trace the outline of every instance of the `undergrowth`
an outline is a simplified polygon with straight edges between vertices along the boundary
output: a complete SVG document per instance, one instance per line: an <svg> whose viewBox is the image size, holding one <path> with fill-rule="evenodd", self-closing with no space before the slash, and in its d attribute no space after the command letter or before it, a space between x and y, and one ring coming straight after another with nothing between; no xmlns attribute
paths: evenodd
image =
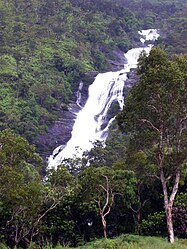
<svg viewBox="0 0 187 249"><path fill-rule="evenodd" d="M113 239L101 239L95 240L84 245L75 248L78 249L187 249L187 240L177 239L176 239L174 244L172 244L168 243L167 238L154 237L131 235L125 234ZM71 247L58 245L54 247L51 245L47 246L43 246L42 249L63 249L67 248L70 249L74 249ZM41 249L41 247L39 247L35 244L34 243L27 249ZM0 249L10 249L3 244L0 244Z"/></svg>

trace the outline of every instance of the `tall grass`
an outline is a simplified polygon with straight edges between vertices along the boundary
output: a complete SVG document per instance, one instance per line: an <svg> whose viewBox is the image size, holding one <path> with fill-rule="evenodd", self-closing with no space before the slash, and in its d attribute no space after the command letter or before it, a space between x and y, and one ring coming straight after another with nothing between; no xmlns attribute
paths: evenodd
<svg viewBox="0 0 187 249"><path fill-rule="evenodd" d="M187 249L187 240L178 240L173 244L168 243L166 239L154 237L150 237L131 235L123 235L113 239L102 239L93 241L82 246L77 247L76 249ZM59 245L54 248L54 249L63 249L68 248L70 249L70 247L64 247ZM53 247L49 246L42 249L53 249Z"/></svg>
<svg viewBox="0 0 187 249"><path fill-rule="evenodd" d="M187 240L178 240L173 244L168 243L166 239L155 237L151 237L132 235L127 235L129 234L125 235L122 235L116 238L112 239L104 239L96 240L81 246L80 246L75 249L187 249ZM54 247L51 245L47 246L43 246L42 249L63 249L67 248L70 249L74 249L67 246L65 247L66 246L56 245L58 246ZM41 247L39 247L35 244L34 243L27 249L41 249ZM2 244L0 244L0 249L9 249L9 248Z"/></svg>
<svg viewBox="0 0 187 249"><path fill-rule="evenodd" d="M105 240L103 239L94 241L87 244L83 246L78 247L77 249L187 249L187 240L178 240L173 244L168 243L166 239L154 237L148 237L132 235L123 235L113 239L109 239Z"/></svg>

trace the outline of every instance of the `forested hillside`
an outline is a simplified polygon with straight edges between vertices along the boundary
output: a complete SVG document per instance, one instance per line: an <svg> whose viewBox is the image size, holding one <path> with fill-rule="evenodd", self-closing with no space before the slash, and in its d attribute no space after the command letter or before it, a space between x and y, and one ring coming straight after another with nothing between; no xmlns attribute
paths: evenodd
<svg viewBox="0 0 187 249"><path fill-rule="evenodd" d="M1 80L0 103L1 112L0 119L0 124L1 130L9 127L26 138L33 143L36 136L46 131L48 127L58 116L59 108L65 108L78 86L80 79L84 79L85 72L94 71L102 72L111 67L110 66L107 59L115 59L113 52L117 48L125 52L134 45L139 40L137 31L143 28L160 28L163 34L160 42L165 45L168 51L181 52L185 52L185 38L186 30L185 1L111 1L107 0L101 1L75 1L71 0L59 1L32 1L28 2L19 0L17 1L1 0L0 5L0 19L1 27L0 50L0 73ZM91 83L88 77L85 81L88 85Z"/></svg>
<svg viewBox="0 0 187 249"><path fill-rule="evenodd" d="M1 121L0 125L2 129L9 127L33 142L35 136L46 131L49 124L57 118L59 108L66 105L71 98L85 72L106 70L108 66L106 54L112 55L111 51L116 46L126 50L133 45L132 43L136 37L139 26L138 21L132 12L123 8L119 12L107 13L104 7L101 11L99 6L94 9L90 8L84 9L84 5L76 6L73 2L68 0L64 1L33 1L29 2L21 1L1 1L0 15L1 21L1 58L0 62L1 76ZM112 27L114 19L117 19L119 23L117 28ZM125 19L127 16L133 25L127 25Z"/></svg>
<svg viewBox="0 0 187 249"><path fill-rule="evenodd" d="M170 237L168 241L172 242L172 227L176 237L187 239L187 173L186 157L187 143L187 98L186 94L187 70L187 36L187 4L185 0L75 0L33 0L29 1L19 0L0 0L0 221L0 241L12 248L21 247L42 248L49 245L54 246L58 244L73 246L81 245L95 238L114 237L124 233ZM139 80L128 94L124 108L110 129L110 133L105 147L102 142L96 141L92 150L84 152L82 158L75 157L64 161L56 170L46 170L46 166L34 145L38 136L46 133L49 128L75 98L75 93L81 80L88 85L92 83L91 74L116 69L112 62L116 61L117 55L139 45L138 29L158 28L161 36L156 42L157 47L152 50L149 56L141 54L137 71Z"/></svg>
<svg viewBox="0 0 187 249"><path fill-rule="evenodd" d="M121 0L117 0L120 4L124 4L130 8L135 14L137 18L141 20L141 24L144 29L154 27L161 29L161 34L162 34L160 42L164 45L166 50L170 53L186 53L187 27L186 18L186 14L187 4L185 0L164 0L166 1L158 0L148 0L142 1L137 0L131 1Z"/></svg>

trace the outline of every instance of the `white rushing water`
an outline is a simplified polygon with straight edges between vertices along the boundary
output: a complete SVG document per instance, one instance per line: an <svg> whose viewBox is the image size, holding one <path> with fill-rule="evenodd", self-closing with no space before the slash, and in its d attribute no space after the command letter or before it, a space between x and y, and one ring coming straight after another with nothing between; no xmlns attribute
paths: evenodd
<svg viewBox="0 0 187 249"><path fill-rule="evenodd" d="M137 68L137 61L141 52L144 50L148 55L153 45L151 44L144 46L145 41L155 41L159 36L159 35L156 29L151 29L147 30L138 31L141 37L140 40L142 43L142 47L136 48L131 49L124 55L128 63L124 65L124 69L116 72L110 72L99 74L96 76L95 80L89 88L89 96L87 101L85 105L82 109L78 114L73 127L72 134L71 138L62 150L62 146L57 147L53 152L53 154L49 157L48 162L48 168L56 167L61 164L62 160L66 158L71 158L78 153L79 157L83 151L89 150L93 147L92 143L96 140L105 140L107 136L107 131L109 126L114 118L110 119L108 123L103 130L102 126L108 111L112 103L117 101L121 110L123 109L124 104L124 100L123 91L127 77L127 73L133 68ZM77 148L80 148L79 153L77 152Z"/></svg>

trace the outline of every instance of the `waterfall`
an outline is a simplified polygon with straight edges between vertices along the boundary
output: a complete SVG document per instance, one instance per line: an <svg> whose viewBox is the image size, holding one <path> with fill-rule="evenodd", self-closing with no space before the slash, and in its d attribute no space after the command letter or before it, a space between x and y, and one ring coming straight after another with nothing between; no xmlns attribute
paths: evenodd
<svg viewBox="0 0 187 249"><path fill-rule="evenodd" d="M88 99L85 105L78 113L73 127L71 139L67 142L66 146L60 146L54 149L53 153L48 159L48 168L56 167L61 164L62 160L66 158L70 158L78 153L77 147L79 150L79 156L81 156L81 153L92 148L94 140L99 140L106 141L108 128L115 117L111 117L108 121L107 118L107 114L109 109L113 103L117 104L120 110L122 110L124 105L124 98L123 94L126 80L127 80L127 73L132 69L137 67L137 61L140 54L143 50L148 54L153 46L151 42L155 41L159 36L159 35L156 29L151 29L147 30L138 31L141 37L140 40L142 44L142 47L136 48L131 49L124 55L127 61L122 70L115 72L111 72L101 73L97 75L94 82L90 85L89 90L89 94ZM146 41L151 41L149 45L144 45Z"/></svg>

